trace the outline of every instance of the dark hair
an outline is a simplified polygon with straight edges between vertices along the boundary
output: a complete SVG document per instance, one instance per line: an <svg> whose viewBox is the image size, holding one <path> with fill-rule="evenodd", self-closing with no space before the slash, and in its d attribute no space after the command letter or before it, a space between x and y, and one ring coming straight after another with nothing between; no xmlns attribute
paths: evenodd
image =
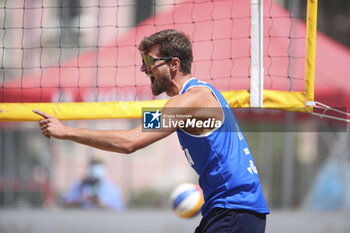
<svg viewBox="0 0 350 233"><path fill-rule="evenodd" d="M140 43L138 49L142 52L147 53L150 48L156 45L160 45L159 52L158 56L163 57L175 57L179 58L181 62L180 65L180 70L185 74L191 73L191 67L193 59L192 46L189 37L182 32L171 29L166 29L168 30L163 30L153 34L148 37L145 37Z"/></svg>

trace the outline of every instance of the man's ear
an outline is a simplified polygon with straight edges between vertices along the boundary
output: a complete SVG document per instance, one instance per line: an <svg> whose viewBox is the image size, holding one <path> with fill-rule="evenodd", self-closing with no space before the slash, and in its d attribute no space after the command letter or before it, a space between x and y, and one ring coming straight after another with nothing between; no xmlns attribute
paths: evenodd
<svg viewBox="0 0 350 233"><path fill-rule="evenodd" d="M179 58L175 57L171 60L170 67L171 71L174 71L172 72L179 70L180 66L180 62L181 63Z"/></svg>

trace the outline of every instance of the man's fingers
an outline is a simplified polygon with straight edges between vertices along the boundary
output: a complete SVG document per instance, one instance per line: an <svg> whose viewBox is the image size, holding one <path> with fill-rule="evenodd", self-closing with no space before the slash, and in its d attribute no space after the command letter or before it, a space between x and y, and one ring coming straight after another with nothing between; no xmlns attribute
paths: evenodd
<svg viewBox="0 0 350 233"><path fill-rule="evenodd" d="M50 117L52 117L52 116L42 111L35 109L33 109L33 112L41 116L46 119Z"/></svg>
<svg viewBox="0 0 350 233"><path fill-rule="evenodd" d="M43 117L45 119L43 119L38 122L41 129L43 135L47 138L51 138L50 132L48 130L49 124L51 120L49 118L53 117L52 116L42 111L35 109L33 109L33 112Z"/></svg>
<svg viewBox="0 0 350 233"><path fill-rule="evenodd" d="M50 123L50 120L48 119L44 119L39 121L39 126L48 125L46 124Z"/></svg>
<svg viewBox="0 0 350 233"><path fill-rule="evenodd" d="M42 125L40 126L41 130L45 130L49 127L46 123L45 125Z"/></svg>

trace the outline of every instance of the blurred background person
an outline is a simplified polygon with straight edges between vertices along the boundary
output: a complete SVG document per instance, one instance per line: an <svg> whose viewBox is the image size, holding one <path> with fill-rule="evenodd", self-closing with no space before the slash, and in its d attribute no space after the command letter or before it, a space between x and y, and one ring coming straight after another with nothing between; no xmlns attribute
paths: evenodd
<svg viewBox="0 0 350 233"><path fill-rule="evenodd" d="M88 171L86 177L79 181L73 182L67 193L63 195L62 199L62 203L64 207L74 207L88 209L105 209L117 211L122 211L125 207L120 192L117 186L108 180L107 181L106 176L107 170L102 160L92 159L88 167Z"/></svg>

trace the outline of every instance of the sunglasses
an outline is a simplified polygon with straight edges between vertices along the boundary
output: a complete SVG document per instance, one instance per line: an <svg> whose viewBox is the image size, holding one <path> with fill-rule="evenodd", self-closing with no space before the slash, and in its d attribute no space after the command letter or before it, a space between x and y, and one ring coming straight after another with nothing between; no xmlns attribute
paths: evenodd
<svg viewBox="0 0 350 233"><path fill-rule="evenodd" d="M145 54L141 54L142 60L146 67L151 68L155 63L157 61L163 60L168 61L172 60L174 57L166 57L154 58L150 56Z"/></svg>

